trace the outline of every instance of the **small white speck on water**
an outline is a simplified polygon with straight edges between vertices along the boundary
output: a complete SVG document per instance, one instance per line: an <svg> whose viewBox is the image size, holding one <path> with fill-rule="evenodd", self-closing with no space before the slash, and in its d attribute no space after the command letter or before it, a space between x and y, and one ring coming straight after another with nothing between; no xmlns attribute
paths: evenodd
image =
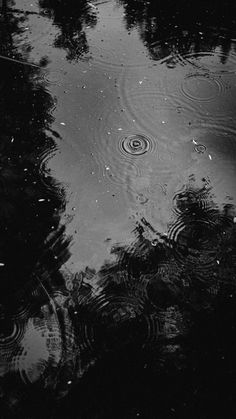
<svg viewBox="0 0 236 419"><path fill-rule="evenodd" d="M118 128L118 131L122 131L122 128Z"/></svg>
<svg viewBox="0 0 236 419"><path fill-rule="evenodd" d="M64 126L67 125L63 122L59 123Z"/></svg>
<svg viewBox="0 0 236 419"><path fill-rule="evenodd" d="M209 153L209 159L212 160L212 157Z"/></svg>
<svg viewBox="0 0 236 419"><path fill-rule="evenodd" d="M39 199L38 198L38 202L44 202L46 200L43 198Z"/></svg>
<svg viewBox="0 0 236 419"><path fill-rule="evenodd" d="M0 262L0 267L2 267L6 265L2 262Z"/></svg>
<svg viewBox="0 0 236 419"><path fill-rule="evenodd" d="M234 223L236 223L236 217L234 217L233 220Z"/></svg>
<svg viewBox="0 0 236 419"><path fill-rule="evenodd" d="M198 144L196 140L194 139L192 139L192 141L196 146Z"/></svg>

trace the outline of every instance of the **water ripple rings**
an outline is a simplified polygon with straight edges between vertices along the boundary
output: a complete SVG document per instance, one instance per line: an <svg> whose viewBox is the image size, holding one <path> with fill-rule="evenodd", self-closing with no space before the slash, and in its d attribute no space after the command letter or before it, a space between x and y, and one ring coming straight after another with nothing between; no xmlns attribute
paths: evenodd
<svg viewBox="0 0 236 419"><path fill-rule="evenodd" d="M207 71L212 74L235 74L236 57L236 53L232 49L229 55L225 54L220 48L216 48L215 51L206 51L208 52L203 51L199 52L189 53L182 55L182 63L189 64L202 70Z"/></svg>
<svg viewBox="0 0 236 419"><path fill-rule="evenodd" d="M186 66L190 65L192 67L203 71L207 71L212 74L235 74L236 56L235 47L236 43L235 39L234 39L229 36L229 40L231 43L231 49L229 53L223 51L220 45L215 47L214 50L204 51L193 51L180 54L179 51L167 46L165 56L159 54L159 50L163 51L162 45L160 41L156 42L151 45L151 53L154 59L158 61L160 64L164 64L170 69L174 68L178 65L182 66ZM172 38L169 39L170 44L173 43ZM166 40L166 46L168 43Z"/></svg>
<svg viewBox="0 0 236 419"><path fill-rule="evenodd" d="M197 144L199 145L196 145L194 149L197 153L202 154L206 151L206 146L201 144Z"/></svg>
<svg viewBox="0 0 236 419"><path fill-rule="evenodd" d="M9 352L13 351L15 347L19 344L24 334L25 328L25 324L22 322L12 321L11 319L11 327L9 331L5 336L4 333L1 333L0 338L0 351Z"/></svg>
<svg viewBox="0 0 236 419"><path fill-rule="evenodd" d="M47 71L43 76L43 78L47 84L51 85L52 84L60 85L61 82L62 84L63 79L63 75L61 71L60 70L57 70L53 71Z"/></svg>
<svg viewBox="0 0 236 419"><path fill-rule="evenodd" d="M15 365L15 369L19 370L22 379L26 384L34 382L40 378L44 372L49 362L56 365L60 362L62 349L61 334L60 330L54 316L46 320L38 318L30 319L29 320L26 326L25 332L17 354L13 358L13 362ZM36 348L36 341L37 343L37 351Z"/></svg>
<svg viewBox="0 0 236 419"><path fill-rule="evenodd" d="M99 67L107 71L113 71L111 72L119 71L123 68L138 68L146 67L147 63L146 53L144 49L143 51L138 49L135 51L127 45L118 45L116 50L106 47L106 42L110 42L109 38L107 41L102 43L100 47L96 41L90 41L90 48L89 55L91 62L97 67Z"/></svg>
<svg viewBox="0 0 236 419"><path fill-rule="evenodd" d="M217 98L221 94L222 90L222 83L218 80L209 76L208 74L191 74L186 77L180 87L181 93L187 98L194 101L203 102L208 102L213 100Z"/></svg>
<svg viewBox="0 0 236 419"><path fill-rule="evenodd" d="M149 151L152 145L152 141L147 136L140 134L133 134L135 135L130 135L125 137L121 139L119 146L119 149L126 154L137 156L143 155L144 154L148 151Z"/></svg>
<svg viewBox="0 0 236 419"><path fill-rule="evenodd" d="M138 177L140 181L149 184L150 167L150 159L157 159L157 143L154 138L149 137L142 133L128 133L124 136L120 136L116 134L104 137L101 136L99 142L96 141L96 152L94 156L101 171L102 168L102 175L106 177L108 181L112 183L116 186L129 189L136 186Z"/></svg>

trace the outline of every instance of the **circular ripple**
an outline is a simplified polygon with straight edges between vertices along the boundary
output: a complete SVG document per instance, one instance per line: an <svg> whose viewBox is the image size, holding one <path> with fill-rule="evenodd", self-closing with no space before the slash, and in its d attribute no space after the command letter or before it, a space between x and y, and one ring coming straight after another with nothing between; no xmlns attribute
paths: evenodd
<svg viewBox="0 0 236 419"><path fill-rule="evenodd" d="M159 61L160 64L163 64L172 69L178 66L188 66L205 71L208 71L213 74L235 74L236 56L236 39L229 33L225 33L225 36L218 36L218 41L216 42L214 47L209 47L208 52L205 48L203 51L193 51L193 48L186 52L180 52L178 47L174 38L170 38L164 41L153 42L150 47L150 51L153 59ZM230 47L226 52L223 47L224 43L223 39L227 39ZM162 48L164 44L166 48Z"/></svg>
<svg viewBox="0 0 236 419"><path fill-rule="evenodd" d="M202 154L206 151L206 146L202 144L198 144L194 149L197 153Z"/></svg>
<svg viewBox="0 0 236 419"><path fill-rule="evenodd" d="M150 82L146 81L142 82L142 80L135 82L127 76L120 80L119 93L121 99L121 103L127 117L131 121L135 121L137 128L146 132L150 135L156 136L157 132L160 138L162 132L166 130L166 124L170 108L173 108L172 104L169 102L168 97L165 93L165 87L161 86L153 81Z"/></svg>
<svg viewBox="0 0 236 419"><path fill-rule="evenodd" d="M11 351L18 345L22 338L24 334L25 326L23 322L18 322L11 319L5 319L0 322L1 326L0 341L0 351Z"/></svg>
<svg viewBox="0 0 236 419"><path fill-rule="evenodd" d="M117 42L113 38L113 48L110 47L110 38L105 39L99 45L99 39L90 40L89 51L89 55L90 59L94 66L113 73L113 75L118 71L120 72L122 68L135 68L133 69L141 68L145 68L147 65L147 60L146 53L145 49L140 48L140 46L135 49L133 47L133 41L129 39L124 43Z"/></svg>
<svg viewBox="0 0 236 419"><path fill-rule="evenodd" d="M137 132L133 133L126 130L126 136L121 136L113 130L110 134L104 135L101 131L96 140L96 152L94 152L94 157L97 163L99 170L102 171L102 176L115 186L120 188L129 202L135 194L136 190L149 185L151 177L152 167L157 159L157 142L155 138L149 137L143 133Z"/></svg>
<svg viewBox="0 0 236 419"><path fill-rule="evenodd" d="M46 83L50 84L54 84L58 85L62 83L63 81L63 75L61 71L57 70L51 71L45 71L45 73L43 75L43 79L44 79Z"/></svg>
<svg viewBox="0 0 236 419"><path fill-rule="evenodd" d="M181 266L186 266L190 272L194 272L194 276L202 280L211 279L216 265L218 250L218 246L229 225L229 221L214 205L210 191L211 190L204 187L199 189L189 188L177 193L174 197L174 205L177 218L175 222L170 226L168 235L176 262Z"/></svg>
<svg viewBox="0 0 236 419"><path fill-rule="evenodd" d="M126 153L131 155L138 156L142 155L149 151L150 148L152 144L152 141L147 137L143 135L139 134L133 134L135 135L130 135L123 138L121 141L120 147L122 151Z"/></svg>
<svg viewBox="0 0 236 419"><path fill-rule="evenodd" d="M194 101L205 102L211 101L217 98L221 94L222 88L222 84L216 79L211 77L207 74L194 74L186 77L183 83L181 84L180 89L181 93L189 99Z"/></svg>
<svg viewBox="0 0 236 419"><path fill-rule="evenodd" d="M204 51L193 53L189 53L182 55L181 60L183 65L189 64L202 70L206 70L213 74L235 74L236 54L232 47L229 54L223 52L220 47L216 47L214 51ZM234 46L235 48L236 43L233 41Z"/></svg>

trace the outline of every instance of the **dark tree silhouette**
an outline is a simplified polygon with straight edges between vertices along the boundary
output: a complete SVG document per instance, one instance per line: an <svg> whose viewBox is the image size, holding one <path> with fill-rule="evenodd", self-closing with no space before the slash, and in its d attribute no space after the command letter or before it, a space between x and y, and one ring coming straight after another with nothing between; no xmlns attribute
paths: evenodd
<svg viewBox="0 0 236 419"><path fill-rule="evenodd" d="M47 64L45 59L33 64L28 61L27 49L21 54L15 41L15 35L20 33L19 24L28 17L20 14L21 18L16 18L14 13L9 10L3 14L0 29L1 94L0 103L1 124L0 159L0 333L0 370L1 390L0 394L1 416L17 415L19 402L25 399L27 392L27 385L51 375L55 376L55 366L60 362L56 352L63 343L58 339L57 348L50 344L50 356L42 369L41 358L35 360L33 371L30 365L40 344L28 352L28 358L24 361L25 353L22 346L25 334L35 333L39 337L54 327L58 335L60 321L50 294L53 286L61 286L65 281L59 270L69 256L68 246L69 238L65 238L64 229L59 219L65 205L65 195L63 187L58 184L44 165L45 161L54 149L57 134L51 130L52 116L55 101L44 88L43 67Z"/></svg>
<svg viewBox="0 0 236 419"><path fill-rule="evenodd" d="M184 0L177 2L171 0L163 1L154 1L130 0L126 1L120 0L118 2L124 5L127 29L131 31L133 27L137 27L141 38L147 47L153 59L157 60L166 59L166 64L171 67L175 66L179 59L179 55L187 59L186 55L191 54L192 57L199 53L210 52L214 51L216 47L221 47L221 52L220 56L223 64L226 62L231 50L235 51L235 42L231 40L235 37L235 15L236 9L235 2L230 0L226 2L218 2L214 0L191 2Z"/></svg>
<svg viewBox="0 0 236 419"><path fill-rule="evenodd" d="M87 0L80 0L78 1L74 0L70 1L66 0L40 0L40 6L52 19L60 31L55 40L55 46L67 50L67 60L77 60L83 57L89 50L85 30L85 26L95 27L97 20L96 13Z"/></svg>

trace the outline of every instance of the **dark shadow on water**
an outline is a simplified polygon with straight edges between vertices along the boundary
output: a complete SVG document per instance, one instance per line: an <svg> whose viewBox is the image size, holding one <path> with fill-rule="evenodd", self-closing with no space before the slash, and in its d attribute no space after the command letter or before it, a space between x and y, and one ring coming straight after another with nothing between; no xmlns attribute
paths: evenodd
<svg viewBox="0 0 236 419"><path fill-rule="evenodd" d="M234 207L226 206L220 211L215 204L210 189L195 187L192 179L176 199L176 221L170 229L169 235L162 237L156 232L155 241L148 239L149 235L153 236L154 228L144 219L139 221L134 232L136 238L131 246L115 246L116 262L107 262L99 272L87 269L79 274L81 291L78 301L77 314L84 310L91 314L93 334L86 336L96 354L96 363L81 380L60 406L60 412L67 412L71 418L75 418L77 405L82 418L94 417L101 418L115 417L132 418L138 415L145 418L168 417L212 418L217 414L233 417L235 410L235 389L230 383L235 379L236 367L234 352L236 348L235 329L235 303L236 299L235 276L236 269ZM172 229L178 229L181 223L181 230L172 238ZM91 287L86 296L83 292ZM97 296L91 291L96 289Z"/></svg>
<svg viewBox="0 0 236 419"><path fill-rule="evenodd" d="M65 49L67 52L67 58L69 61L73 60L77 60L83 57L89 50L88 42L86 38L85 27L93 27L97 24L97 19L95 10L87 0L72 1L56 0L40 0L39 3L43 13L50 17L59 30L59 34L57 35L54 43L55 47Z"/></svg>
<svg viewBox="0 0 236 419"><path fill-rule="evenodd" d="M170 0L164 1L121 0L117 1L124 6L125 12L125 18L127 30L131 31L133 27L137 27L141 38L149 50L151 57L155 60L161 60L168 57L167 64L170 68L174 67L181 57L184 57L180 63L185 64L185 60L195 56L199 53L214 51L216 47L220 47L221 51L221 63L225 63L232 49L235 54L235 42L232 42L232 38L235 38L235 21L236 6L234 1L218 2L211 0L197 2L181 0L177 2Z"/></svg>
<svg viewBox="0 0 236 419"><path fill-rule="evenodd" d="M10 288L16 289L23 284L35 265L42 251L43 244L48 235L59 228L60 212L64 207L64 191L47 172L43 170L42 161L55 149L55 140L50 130L50 126L53 120L51 112L55 105L54 100L45 89L39 62L39 68L27 64L26 57L19 54L14 46L12 35L16 32L13 26L18 24L9 14L1 27L1 55L11 57L17 61L15 63L0 57L2 70L0 103L1 111L1 201L0 215L1 219L1 241L0 260L2 264L1 269L1 294Z"/></svg>
<svg viewBox="0 0 236 419"><path fill-rule="evenodd" d="M0 372L1 416L16 415L19 401L23 400L27 393L27 384L38 381L47 364L56 365L58 357L52 355L53 351L51 346L51 353L43 362L40 357L45 350L40 350L40 332L47 333L58 325L58 317L55 311L55 306L50 296L50 290L52 286L63 284L64 279L60 273L60 268L69 257L69 239L65 237L64 228L60 221L61 215L65 205L65 194L62 186L57 183L45 166L45 159L49 158L55 149L55 133L50 128L53 121L52 110L55 106L54 100L44 86L43 68L47 63L46 58L33 65L28 61L27 49L21 54L18 50L14 37L21 32L20 26L26 17L17 18L9 11L1 15L0 40L0 63L1 67L0 96L1 129L0 154L0 315ZM21 345L24 335L31 342L25 352ZM39 349L39 363L32 361ZM33 370L28 368L29 364L34 365Z"/></svg>
<svg viewBox="0 0 236 419"><path fill-rule="evenodd" d="M134 417L138 414L144 418L173 417L213 418L217 413L232 418L235 410L235 389L230 383L235 379L236 369L234 354L236 348L235 329L236 276L235 207L227 205L220 210L215 203L209 185L199 188L191 177L189 182L175 198L174 207L176 218L167 235L161 236L144 218L136 225L132 246L118 245L114 247L115 262L105 262L99 273L88 267L77 275L64 274L64 283L58 284L43 280L51 285L49 291L56 308L61 336L61 340L55 342L54 350L62 345L63 361L57 367L57 375L51 365L39 381L29 387L13 417L21 418L22 413L37 419L42 414L47 417L65 417L76 418L79 413L82 418ZM43 407L40 402L40 393L47 401ZM41 281L45 276L45 270L37 273ZM49 388L45 396L45 385ZM58 327L56 322L51 327Z"/></svg>

